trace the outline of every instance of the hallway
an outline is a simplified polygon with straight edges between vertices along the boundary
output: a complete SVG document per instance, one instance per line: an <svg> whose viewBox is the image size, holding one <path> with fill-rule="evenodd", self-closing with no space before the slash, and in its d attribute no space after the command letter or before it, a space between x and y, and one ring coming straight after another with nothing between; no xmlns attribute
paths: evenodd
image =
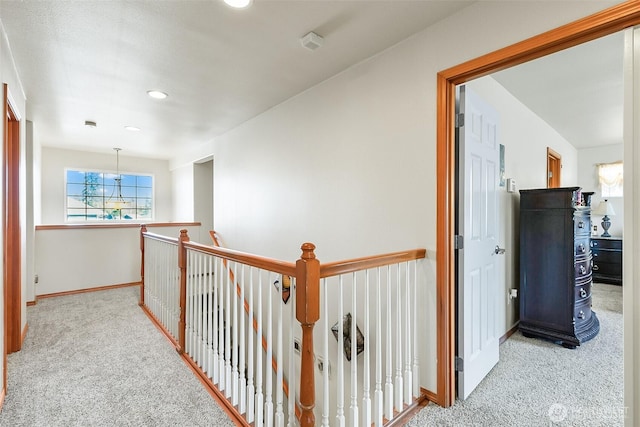
<svg viewBox="0 0 640 427"><path fill-rule="evenodd" d="M21 351L8 356L8 391L0 417L0 426L167 426L171 425L212 426L234 425L163 336L138 306L139 287L124 288L43 299L27 311L29 330Z"/></svg>

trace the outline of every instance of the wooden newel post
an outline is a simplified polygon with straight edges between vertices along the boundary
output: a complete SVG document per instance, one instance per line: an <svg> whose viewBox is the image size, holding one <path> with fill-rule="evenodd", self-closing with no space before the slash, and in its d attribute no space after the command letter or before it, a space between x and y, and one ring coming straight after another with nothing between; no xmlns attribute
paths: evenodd
<svg viewBox="0 0 640 427"><path fill-rule="evenodd" d="M301 323L302 333L300 391L300 405L301 409L300 422L300 427L315 427L315 418L314 413L315 399L313 329L320 316L320 264L314 254L315 246L311 243L305 243L301 246L302 252L301 258L296 263L296 318Z"/></svg>
<svg viewBox="0 0 640 427"><path fill-rule="evenodd" d="M180 290L180 299L179 303L180 307L179 330L178 346L177 350L181 355L185 350L186 315L186 292L187 274L186 270L187 264L187 254L186 249L184 246L184 242L188 242L189 238L186 229L180 230L180 235L178 245L178 266L180 270L179 282Z"/></svg>
<svg viewBox="0 0 640 427"><path fill-rule="evenodd" d="M140 294L139 305L144 307L144 287L145 285L144 280L145 258L145 250L144 237L143 233L147 232L146 225L142 224L140 231L140 239L141 261L141 279Z"/></svg>

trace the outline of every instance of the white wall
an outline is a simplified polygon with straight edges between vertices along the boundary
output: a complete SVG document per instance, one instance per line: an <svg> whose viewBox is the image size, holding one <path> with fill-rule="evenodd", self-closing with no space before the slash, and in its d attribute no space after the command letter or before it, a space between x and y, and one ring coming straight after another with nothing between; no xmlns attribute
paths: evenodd
<svg viewBox="0 0 640 427"><path fill-rule="evenodd" d="M202 229L205 233L209 230L213 230L213 160L194 164L194 220L201 223ZM211 244L212 242L208 236L203 237L208 240L200 242L204 244Z"/></svg>
<svg viewBox="0 0 640 427"><path fill-rule="evenodd" d="M25 297L27 302L35 301L34 280L34 255L35 233L35 223L34 218L35 208L34 203L35 199L34 192L34 170L35 166L34 158L37 154L38 148L34 147L33 128L33 123L30 121L26 121L26 150L25 154L26 160L25 200L27 213L25 226L26 238L26 243L25 247L26 251L26 272L24 278L26 292Z"/></svg>
<svg viewBox="0 0 640 427"><path fill-rule="evenodd" d="M505 187L501 187L499 202L501 215L499 232L501 245L506 248L505 257L500 258L500 270L506 277L504 289L499 289L502 304L498 305L497 334L502 337L519 319L519 300L506 298L508 288L519 288L519 189L546 188L547 158L547 146L562 155L562 173L561 180L562 186L574 186L578 181L578 152L568 141L524 105L494 79L488 76L468 83L469 87L497 110L500 116L499 140L505 147L505 177L516 179L517 189L515 193L508 193Z"/></svg>
<svg viewBox="0 0 640 427"><path fill-rule="evenodd" d="M195 150L191 161L210 153L215 157L215 227L230 248L290 260L297 259L301 242L312 241L318 246L317 254L321 262L415 247L436 247L436 211L435 200L436 178L436 76L439 71L561 25L609 6L612 2L479 2L386 51L357 65L247 122L212 142L210 152L204 153L207 143ZM421 362L422 386L435 390L435 267L424 269L423 285L425 292L421 301L425 310L423 343L429 346L426 360ZM543 187L545 181L523 176L519 186ZM528 170L528 160L514 160L510 164L510 177L523 166ZM576 169L567 150L560 149L568 168ZM184 164L183 156L174 163Z"/></svg>
<svg viewBox="0 0 640 427"><path fill-rule="evenodd" d="M37 230L35 234L36 245L35 253L36 261L35 270L40 280L35 289L37 295L52 294L134 282L140 282L140 262L141 258L139 237L140 229L135 227L125 228L100 228ZM191 240L198 241L200 234L200 226L167 226L163 227L149 227L148 232L177 238L181 228L187 229Z"/></svg>
<svg viewBox="0 0 640 427"><path fill-rule="evenodd" d="M171 170L172 189L174 196L173 211L172 216L177 221L194 221L194 164L188 164Z"/></svg>
<svg viewBox="0 0 640 427"><path fill-rule="evenodd" d="M595 209L603 198L601 197L596 165L600 163L608 163L622 160L624 153L624 144L614 144L605 146L580 149L578 152L578 162L579 166L578 179L579 185L583 187L584 191L593 191L597 194L592 195L592 207ZM608 200L612 205L615 211L616 215L610 217L612 224L608 232L613 236L622 236L623 232L624 218L624 197L609 197ZM602 217L603 216L592 214L593 219L592 223L598 226L598 235L603 234L603 229L601 225Z"/></svg>
<svg viewBox="0 0 640 427"><path fill-rule="evenodd" d="M41 224L61 224L65 223L64 203L65 199L65 168L89 169L100 171L115 171L116 161L115 153L108 154L59 149L50 147L42 147L41 158ZM164 160L130 157L120 151L120 173L141 173L154 175L155 191L154 195L155 209L155 216L154 221L173 221L171 175L169 169L169 162ZM33 124L37 129L37 123Z"/></svg>

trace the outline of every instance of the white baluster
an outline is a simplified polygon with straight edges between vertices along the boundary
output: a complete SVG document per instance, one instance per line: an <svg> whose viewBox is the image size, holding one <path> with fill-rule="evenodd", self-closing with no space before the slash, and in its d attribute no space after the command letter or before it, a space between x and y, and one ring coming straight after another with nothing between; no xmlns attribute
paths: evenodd
<svg viewBox="0 0 640 427"><path fill-rule="evenodd" d="M225 337L225 383L225 397L230 398L232 395L232 378L231 355L232 351L231 342L231 333L230 329L232 328L231 315L232 312L231 307L232 290L231 275L231 261L227 260L227 270L225 273L226 278L225 295L225 323L223 328Z"/></svg>
<svg viewBox="0 0 640 427"><path fill-rule="evenodd" d="M281 275L277 303L278 308L277 317L277 336L276 340L277 346L277 367L276 396L275 427L284 427L283 396L283 304L284 306L282 298L284 287L284 279Z"/></svg>
<svg viewBox="0 0 640 427"><path fill-rule="evenodd" d="M193 306L190 302L190 297L192 284L187 275L186 286L186 292L185 311L186 309L185 318L185 352L190 355L191 349L192 335L191 313ZM187 266L191 260L188 253L187 255Z"/></svg>
<svg viewBox="0 0 640 427"><path fill-rule="evenodd" d="M289 350L288 354L289 360L289 370L288 374L289 388L289 394L287 399L288 403L288 418L287 427L295 427L296 423L295 410L296 393L295 393L297 381L295 374L295 360L293 343L294 341L294 328L297 320L295 315L296 311L295 282L294 278L291 278L290 283L290 298L291 304L289 334Z"/></svg>
<svg viewBox="0 0 640 427"><path fill-rule="evenodd" d="M418 284L417 267L417 261L414 261L414 271L413 294L413 357L413 365L412 369L413 377L413 396L417 398L420 394L419 377L419 369L418 346L418 341L417 326L418 322L417 313L417 288Z"/></svg>
<svg viewBox="0 0 640 427"><path fill-rule="evenodd" d="M244 311L245 293L245 270L244 265L241 265L240 295L239 304L240 330L240 335L239 366L239 372L240 376L239 383L239 410L240 414L244 414L246 411L246 385L245 370L246 366L245 359L245 354L246 350L245 345L245 315Z"/></svg>
<svg viewBox="0 0 640 427"><path fill-rule="evenodd" d="M273 412L274 412L272 395L273 389L272 371L271 366L273 355L272 345L273 341L273 320L272 297L271 286L272 280L268 280L269 285L267 295L267 348L265 364L265 373L266 381L265 388L266 392L265 399L265 412L264 419L266 427L273 427Z"/></svg>
<svg viewBox="0 0 640 427"><path fill-rule="evenodd" d="M323 390L322 416L321 425L324 427L329 427L330 398L329 391L329 377L328 372L329 360L329 333L330 335L328 308L328 287L326 279L322 278L322 305L321 309L323 325L323 332L322 336L323 340L323 350L324 368L322 372Z"/></svg>
<svg viewBox="0 0 640 427"><path fill-rule="evenodd" d="M219 372L219 387L222 392L226 387L225 357L226 353L225 343L226 327L225 329L226 307L226 292L225 292L227 272L224 264L225 260L221 258L219 281L219 296L218 319L218 332Z"/></svg>
<svg viewBox="0 0 640 427"><path fill-rule="evenodd" d="M255 397L254 374L254 342L252 334L254 318L253 287L254 289L253 274L254 268L249 266L249 297L248 295L249 317L248 322L249 338L247 342L248 346L247 382L247 400L246 398L247 406L247 422L252 423L255 418ZM257 351L261 351L259 346Z"/></svg>
<svg viewBox="0 0 640 427"><path fill-rule="evenodd" d="M258 285L257 321L256 342L256 385L255 408L255 427L262 427L264 418L264 409L263 380L262 349L263 320L262 313L263 302L262 293L262 288L263 284L261 271L258 271L259 276Z"/></svg>
<svg viewBox="0 0 640 427"><path fill-rule="evenodd" d="M214 364L213 363L213 338L215 335L213 334L214 308L214 303L213 299L214 295L214 266L213 264L215 259L211 254L208 258L207 294L207 363L207 371L209 379L213 379Z"/></svg>
<svg viewBox="0 0 640 427"><path fill-rule="evenodd" d="M173 308L175 313L175 327L176 337L180 336L180 318L182 309L180 306L180 269L175 266L175 260L171 260L171 265L173 268L167 276L165 284L165 295L167 295L169 290L174 289L175 297L173 304L164 306ZM185 341L188 337L185 330ZM173 253L170 249L168 253ZM168 322L171 317L167 317ZM171 313L167 312L167 316Z"/></svg>
<svg viewBox="0 0 640 427"><path fill-rule="evenodd" d="M400 266L398 263L397 268L396 291L396 317L395 321L396 325L396 356L395 360L396 364L394 390L394 402L395 409L400 413L403 409L403 387L402 364L402 327L401 284L401 273Z"/></svg>
<svg viewBox="0 0 640 427"><path fill-rule="evenodd" d="M167 268L167 272L164 291L166 295L171 297L171 303L167 305L167 320L172 321L174 330L174 337L178 338L179 336L181 310L180 303L180 269L176 266L176 261L178 258L178 246L167 246L167 250L166 255L170 255L166 262Z"/></svg>
<svg viewBox="0 0 640 427"><path fill-rule="evenodd" d="M196 302L195 309L196 307L197 331L197 358L198 366L202 367L204 366L203 362L204 346L203 348L204 334L203 317L204 313L203 288L203 275L204 269L202 268L203 258L203 254L194 252L196 263L196 271L192 274L198 274L195 278L197 283Z"/></svg>
<svg viewBox="0 0 640 427"><path fill-rule="evenodd" d="M406 268L405 266L406 274L405 299L405 317L406 329L404 338L405 340L405 359L404 382L404 403L407 405L411 404L412 400L412 391L413 387L412 382L413 378L411 370L412 357L411 346L412 335L411 334L411 306L410 277L409 262L406 262Z"/></svg>
<svg viewBox="0 0 640 427"><path fill-rule="evenodd" d="M219 347L218 343L219 337L219 332L221 329L219 319L219 312L221 314L219 297L220 293L219 281L222 274L222 269L220 266L221 262L220 258L216 257L214 259L213 282L213 303L211 316L213 321L212 341L213 353L213 376L212 380L214 384L220 384L219 355Z"/></svg>
<svg viewBox="0 0 640 427"><path fill-rule="evenodd" d="M350 363L351 371L351 390L350 411L351 425L357 427L359 423L357 396L357 389L358 385L357 380L357 321L356 323L357 315L357 273L353 272L352 295L351 300L352 304L351 310L352 312L352 317L350 334L351 338L351 359Z"/></svg>
<svg viewBox="0 0 640 427"><path fill-rule="evenodd" d="M233 318L231 326L233 332L232 345L232 359L233 363L232 368L232 405L238 406L239 390L238 354L239 352L238 329L239 322L238 319L238 300L236 284L238 280L237 269L237 263L234 261L234 272L233 277L234 279L231 287L233 306Z"/></svg>
<svg viewBox="0 0 640 427"><path fill-rule="evenodd" d="M200 274L199 279L201 292L198 298L201 309L199 316L199 321L201 326L200 331L200 342L199 346L200 350L200 365L205 373L207 369L206 358L206 346L207 334L206 311L207 302L206 281L207 280L205 263L206 261L205 254L199 254Z"/></svg>
<svg viewBox="0 0 640 427"><path fill-rule="evenodd" d="M384 395L382 389L382 327L381 320L382 316L381 299L381 267L377 267L377 273L376 296L376 361L376 382L374 395L375 407L375 411L374 415L376 427L383 427L383 417Z"/></svg>
<svg viewBox="0 0 640 427"><path fill-rule="evenodd" d="M369 349L370 335L369 331L370 313L370 270L366 270L365 275L365 286L364 309L364 348L363 391L362 414L363 412L362 423L363 427L371 427L372 421L370 387L370 358Z"/></svg>
<svg viewBox="0 0 640 427"><path fill-rule="evenodd" d="M337 405L336 423L337 427L345 427L344 402L344 372L343 361L344 357L343 353L344 349L343 320L343 276L339 275L339 299L338 306L339 310L338 317L338 335L337 358L337 399L336 397Z"/></svg>
<svg viewBox="0 0 640 427"><path fill-rule="evenodd" d="M188 260L186 272L188 285L187 292L187 304L189 311L189 316L188 323L191 334L190 335L189 349L188 353L197 364L197 344L196 346L197 338L197 301L196 297L197 291L197 278L192 275L195 270L194 265L196 262L194 253L188 251Z"/></svg>
<svg viewBox="0 0 640 427"><path fill-rule="evenodd" d="M391 289L391 267L387 266L387 296L386 303L387 307L386 326L386 368L385 372L386 376L385 385L385 409L384 413L387 420L391 420L393 417L393 398L392 367L392 350L393 346L391 332L391 321L393 314L392 310Z"/></svg>

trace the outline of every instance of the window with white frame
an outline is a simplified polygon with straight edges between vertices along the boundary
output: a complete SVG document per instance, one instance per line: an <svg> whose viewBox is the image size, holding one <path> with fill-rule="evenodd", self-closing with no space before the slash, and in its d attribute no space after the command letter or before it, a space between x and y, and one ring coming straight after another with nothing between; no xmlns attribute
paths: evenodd
<svg viewBox="0 0 640 427"><path fill-rule="evenodd" d="M139 220L151 220L153 216L153 176L140 174L119 174L104 172L67 169L65 173L66 203L66 220L72 222L92 221Z"/></svg>
<svg viewBox="0 0 640 427"><path fill-rule="evenodd" d="M611 197L623 197L623 162L615 162L614 163L600 164L598 166L598 177L600 186L601 196L602 198Z"/></svg>

